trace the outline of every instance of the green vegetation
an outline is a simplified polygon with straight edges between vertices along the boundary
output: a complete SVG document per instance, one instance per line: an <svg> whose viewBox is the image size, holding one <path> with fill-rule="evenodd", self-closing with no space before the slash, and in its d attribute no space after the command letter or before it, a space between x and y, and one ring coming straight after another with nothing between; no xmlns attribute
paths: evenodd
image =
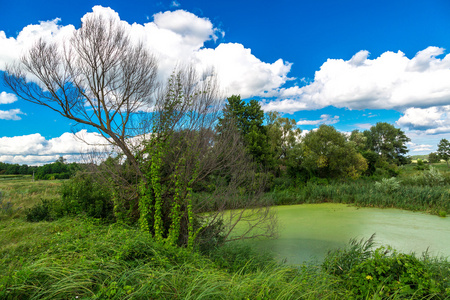
<svg viewBox="0 0 450 300"><path fill-rule="evenodd" d="M44 180L67 179L74 174L82 167L76 163L66 164L64 157L60 157L57 161L53 163L40 166L31 166L25 165L11 164L0 162L0 175L11 175L9 176L2 176L1 179L6 180L12 178L23 177L27 175L33 175L36 180Z"/></svg>
<svg viewBox="0 0 450 300"><path fill-rule="evenodd" d="M4 82L19 98L47 107L76 122L99 131L117 150L99 164L66 164L63 158L52 164L40 167L0 164L0 174L35 175L35 179L54 179L46 183L25 177L0 181L1 197L0 299L68 299L219 298L228 299L369 298L444 298L450 296L447 262L369 248L370 243L352 243L349 250L333 251L322 267L280 265L268 256L230 242L241 239L276 236L276 221L270 207L275 204L338 202L377 207L393 207L426 211L444 216L450 212L449 175L420 161L412 169L404 166L410 162L405 144L410 140L401 130L388 123L378 123L364 132L355 131L349 136L338 132L334 127L323 125L302 137L295 121L274 113L265 114L257 100L244 101L238 96L230 96L224 108L215 76L211 73L197 74L193 67L178 67L163 85L158 85L157 60L143 45L131 43L131 38L117 21L89 15L63 48L49 41L39 40L20 61L7 67L3 75ZM441 140L437 155L448 162L448 141ZM35 76L36 82L27 81L25 74ZM63 183L58 179L71 178Z"/></svg>
<svg viewBox="0 0 450 300"><path fill-rule="evenodd" d="M438 157L446 161L447 162L447 166L449 166L450 154L450 142L446 139L441 139L439 143L438 144L438 148L437 153Z"/></svg>
<svg viewBox="0 0 450 300"><path fill-rule="evenodd" d="M398 208L416 211L425 211L431 213L440 215L444 213L450 214L450 172L445 173L438 170L438 166L433 166L430 170L420 171L416 171L414 166L406 166L398 177L386 178L382 178L377 181L365 178L355 181L330 181L316 180L310 181L306 184L297 186L294 183L284 182L280 185L274 187L272 192L266 193L266 200L278 205L309 203L319 203L328 202L353 204L359 206L389 208ZM440 170L445 165L441 163Z"/></svg>
<svg viewBox="0 0 450 300"><path fill-rule="evenodd" d="M136 226L106 222L106 219L88 217L89 212L95 212L95 201L82 201L99 190L93 189L89 194L89 178L68 181L33 181L28 179L1 181L2 203L13 203L11 207L2 206L0 261L0 299L123 299L155 298L178 299L192 298L197 299L363 299L375 297L382 299L444 299L450 297L450 267L448 261L426 256L417 257L411 254L401 254L389 248L372 249L371 240L364 242L351 242L348 247L330 252L322 266L307 265L289 266L278 263L267 253L259 253L249 247L236 243L229 243L220 247L206 247L200 252L159 242ZM422 186L406 183L406 179L431 171L416 171L413 166L406 166L403 175L394 180L376 181L361 180L344 183L312 182L295 191L288 188L265 195L280 203L286 201L314 202L327 201L351 203L367 206L398 207L401 199L415 199L412 203L402 202L407 209L450 212L447 180L444 185ZM50 204L50 216L59 209L60 215L56 221L26 222L27 209ZM80 210L63 213L64 203L69 203ZM86 194L82 197L70 188L77 187ZM363 195L373 193L365 203ZM446 169L445 163L437 167Z"/></svg>
<svg viewBox="0 0 450 300"><path fill-rule="evenodd" d="M331 251L326 258L322 266L327 273L335 275L339 277L352 298L365 299L372 296L379 299L388 298L411 299L438 299L450 296L450 263L445 260L428 257L426 253L420 259L413 254L399 253L388 247L382 247L374 249L373 236L365 241L351 240L347 248Z"/></svg>

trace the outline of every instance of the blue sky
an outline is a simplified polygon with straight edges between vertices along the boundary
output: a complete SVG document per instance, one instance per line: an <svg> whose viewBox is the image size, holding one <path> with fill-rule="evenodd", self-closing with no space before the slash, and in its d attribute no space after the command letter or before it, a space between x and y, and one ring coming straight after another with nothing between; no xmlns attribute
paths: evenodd
<svg viewBox="0 0 450 300"><path fill-rule="evenodd" d="M57 36L72 26L78 28L84 15L93 11L102 14L118 14L118 18L128 23L131 35L147 35L152 50L161 53L162 74L170 73L171 61L194 61L202 66L214 65L221 80L221 84L228 94L240 94L243 98L260 100L264 110L276 110L297 121L302 130L311 130L322 124L331 124L341 131L363 130L381 121L391 123L403 129L411 139L410 154L426 154L435 150L440 139L450 137L450 56L446 56L450 48L450 0L371 1L336 0L292 1L234 1L80 1L75 2L53 1L2 1L0 13L0 73L5 64L17 59L33 38L44 35ZM0 83L0 161L19 163L36 164L53 161L60 155L77 160L77 152L85 150L71 136L79 129L70 121L49 110L14 97L9 89Z"/></svg>

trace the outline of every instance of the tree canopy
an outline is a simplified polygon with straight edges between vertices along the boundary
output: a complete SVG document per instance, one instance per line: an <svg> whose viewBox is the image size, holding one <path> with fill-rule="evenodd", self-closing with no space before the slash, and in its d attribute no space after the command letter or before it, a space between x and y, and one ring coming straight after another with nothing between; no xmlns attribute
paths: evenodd
<svg viewBox="0 0 450 300"><path fill-rule="evenodd" d="M240 133L246 146L248 152L256 162L267 168L271 168L273 163L273 156L268 142L267 129L264 125L264 112L257 100L251 100L247 103L240 98L240 96L235 95L228 98L221 119L219 117L218 130L223 132L224 124L231 121Z"/></svg>
<svg viewBox="0 0 450 300"><path fill-rule="evenodd" d="M441 139L438 145L437 153L439 157L447 162L447 166L449 164L450 156L450 142L446 139Z"/></svg>
<svg viewBox="0 0 450 300"><path fill-rule="evenodd" d="M310 171L322 177L337 177L339 176L355 178L359 177L367 168L367 162L356 150L353 143L348 142L345 135L337 131L334 127L326 125L321 125L317 130L311 131L303 138L302 145L303 166Z"/></svg>
<svg viewBox="0 0 450 300"><path fill-rule="evenodd" d="M407 137L401 129L395 127L391 124L384 122L380 122L365 131L363 133L367 140L367 149L372 151L379 155L388 162L400 165L408 163L405 155L409 151L405 144L411 140Z"/></svg>

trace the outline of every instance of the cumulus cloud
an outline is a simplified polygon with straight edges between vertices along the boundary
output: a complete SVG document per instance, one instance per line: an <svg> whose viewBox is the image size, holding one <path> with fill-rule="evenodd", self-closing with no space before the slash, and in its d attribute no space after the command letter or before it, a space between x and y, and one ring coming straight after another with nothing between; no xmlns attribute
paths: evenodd
<svg viewBox="0 0 450 300"><path fill-rule="evenodd" d="M338 121L339 123L339 116L337 116L331 117L333 116L326 114L322 114L324 115L321 115L319 120L301 120L297 122L297 125L315 125L324 124L329 125L336 124Z"/></svg>
<svg viewBox="0 0 450 300"><path fill-rule="evenodd" d="M404 115L397 121L397 125L408 128L411 130L416 130L423 131L427 134L431 134L450 133L450 105L445 106L435 106L427 108L415 108L415 107L406 109Z"/></svg>
<svg viewBox="0 0 450 300"><path fill-rule="evenodd" d="M328 59L315 74L314 81L303 87L293 87L279 90L279 100L265 103L265 107L278 111L291 113L304 109L319 109L327 106L344 107L352 109L392 109L403 111L411 107L426 108L434 106L441 106L450 103L450 55L438 58L444 53L444 49L436 47L429 47L417 53L414 58L410 59L402 52L386 52L374 59L368 59L369 52L365 50L356 53L350 60L336 59Z"/></svg>
<svg viewBox="0 0 450 300"><path fill-rule="evenodd" d="M25 114L19 109L10 109L10 110L3 111L5 110L0 110L0 119L5 120L21 120L20 114Z"/></svg>
<svg viewBox="0 0 450 300"><path fill-rule="evenodd" d="M141 41L158 59L161 78L167 78L177 64L192 64L201 70L214 68L218 74L223 89L230 94L240 94L243 98L273 94L285 83L291 64L280 59L272 63L263 62L251 54L251 50L240 44L220 44L215 48L205 48L205 43L209 41L217 41L219 37L224 36L224 32L215 27L209 19L199 17L192 13L182 10L159 12L153 16L153 21L143 24L130 24L124 21L120 21L129 33L133 41ZM34 25L28 25L15 37L7 37L4 31L0 31L0 70L4 70L6 64L18 59L22 53L32 45L37 38L52 39L59 43L70 36L76 28L72 25L60 26L59 18ZM82 23L89 14L95 14L120 20L119 14L110 8L95 6L91 12L82 17Z"/></svg>
<svg viewBox="0 0 450 300"><path fill-rule="evenodd" d="M0 104L8 104L13 103L17 101L17 99L16 95L4 92L1 92L0 95Z"/></svg>
<svg viewBox="0 0 450 300"><path fill-rule="evenodd" d="M245 98L257 95L262 96L272 96L280 86L284 85L289 78L287 76L291 68L291 64L280 59L271 64L263 62L252 54L250 49L244 48L243 45L235 43L228 43L226 44L221 44L214 49L202 49L196 53L197 61L201 63L204 67L210 65L214 66L219 78L220 83L222 84L228 94L240 94L242 98Z"/></svg>
<svg viewBox="0 0 450 300"><path fill-rule="evenodd" d="M94 151L104 151L109 147L104 138L97 133L88 132L84 129L74 134L72 133L64 133L59 137L47 139L38 133L29 135L10 137L4 137L0 138L0 161L10 163L21 163L25 164L36 165L54 162L59 156L63 156L70 161L79 161L82 153L86 153Z"/></svg>
<svg viewBox="0 0 450 300"><path fill-rule="evenodd" d="M21 120L20 114L25 114L19 109L12 109L8 110L0 110L0 119L5 120ZM13 103L17 101L17 97L13 94L8 93L4 92L0 92L0 104L9 104Z"/></svg>
<svg viewBox="0 0 450 300"><path fill-rule="evenodd" d="M424 144L416 144L408 141L407 146L411 152L428 152L428 153L432 151L433 147L432 145Z"/></svg>

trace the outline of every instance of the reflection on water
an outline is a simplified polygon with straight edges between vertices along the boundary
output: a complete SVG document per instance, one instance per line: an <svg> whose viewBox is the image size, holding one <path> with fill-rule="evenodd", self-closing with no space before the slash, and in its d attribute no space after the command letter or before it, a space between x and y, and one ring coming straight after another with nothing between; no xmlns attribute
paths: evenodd
<svg viewBox="0 0 450 300"><path fill-rule="evenodd" d="M389 245L396 249L406 253L414 252L419 254L427 250L433 255L444 256L450 256L450 218L443 218L418 212L413 212L395 209L359 208L342 204L309 204L277 207L279 227L279 238L275 240L259 240L250 242L259 248L274 251L279 259L292 264L300 263L304 261L316 260L321 261L328 250L346 245L351 238L366 239L376 232L375 242L379 245Z"/></svg>

